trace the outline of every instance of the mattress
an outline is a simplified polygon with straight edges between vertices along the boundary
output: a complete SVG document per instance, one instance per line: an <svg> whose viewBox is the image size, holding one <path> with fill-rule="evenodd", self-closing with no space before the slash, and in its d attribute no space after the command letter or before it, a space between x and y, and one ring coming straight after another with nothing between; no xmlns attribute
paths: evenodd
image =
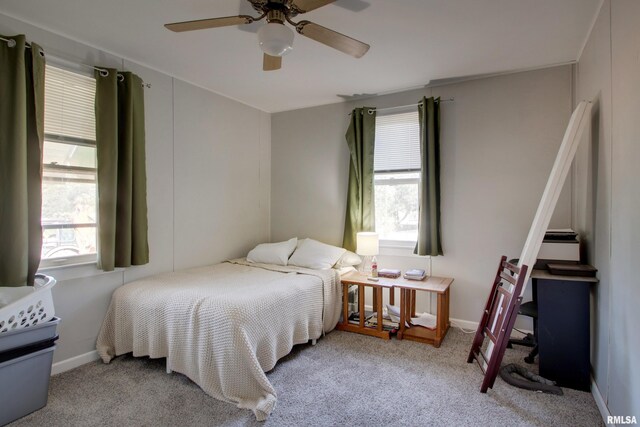
<svg viewBox="0 0 640 427"><path fill-rule="evenodd" d="M265 374L275 366L277 360L288 354L294 345L318 338L335 327L340 316L341 292L339 273L334 270L312 270L303 268L249 263L243 258L215 265L158 275L126 284L115 291L97 341L97 351L106 364L116 356L128 353L138 356L167 359L167 368L186 375L211 396L252 410L258 420L265 420L276 406L277 393Z"/></svg>

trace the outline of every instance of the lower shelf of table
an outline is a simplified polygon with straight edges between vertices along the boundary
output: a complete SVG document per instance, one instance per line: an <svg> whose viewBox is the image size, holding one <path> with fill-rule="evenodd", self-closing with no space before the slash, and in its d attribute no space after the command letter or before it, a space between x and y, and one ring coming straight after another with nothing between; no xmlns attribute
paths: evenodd
<svg viewBox="0 0 640 427"><path fill-rule="evenodd" d="M380 331L376 328L366 327L360 327L359 325L348 323L346 324L341 322L337 324L336 329L339 330L357 333L389 340L390 338L390 332L384 330Z"/></svg>
<svg viewBox="0 0 640 427"><path fill-rule="evenodd" d="M437 348L438 348L444 339L450 326L448 323L438 338L438 329L431 329L415 325L409 328L406 328L398 333L398 339L404 339L430 344Z"/></svg>

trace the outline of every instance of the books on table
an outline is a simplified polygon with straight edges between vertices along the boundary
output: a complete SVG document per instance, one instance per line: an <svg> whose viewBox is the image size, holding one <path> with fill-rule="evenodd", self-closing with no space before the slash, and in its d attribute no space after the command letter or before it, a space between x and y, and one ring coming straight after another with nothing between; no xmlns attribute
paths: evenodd
<svg viewBox="0 0 640 427"><path fill-rule="evenodd" d="M392 278L397 278L401 276L401 270L395 269L381 269L377 272L379 277Z"/></svg>

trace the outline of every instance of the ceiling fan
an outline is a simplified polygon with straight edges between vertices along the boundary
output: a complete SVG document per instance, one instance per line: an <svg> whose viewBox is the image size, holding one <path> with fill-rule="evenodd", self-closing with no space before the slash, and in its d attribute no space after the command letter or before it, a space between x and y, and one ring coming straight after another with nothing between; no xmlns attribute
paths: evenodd
<svg viewBox="0 0 640 427"><path fill-rule="evenodd" d="M250 24L266 18L267 23L258 30L258 37L260 46L264 53L263 60L263 70L268 71L277 70L281 68L283 56L292 50L294 33L285 23L292 25L299 34L331 47L356 58L361 58L371 47L367 44L309 21L305 20L294 22L292 18L332 3L337 0L247 0L261 16L255 17L244 15L205 19L164 24L166 28L175 32L181 32L237 25Z"/></svg>

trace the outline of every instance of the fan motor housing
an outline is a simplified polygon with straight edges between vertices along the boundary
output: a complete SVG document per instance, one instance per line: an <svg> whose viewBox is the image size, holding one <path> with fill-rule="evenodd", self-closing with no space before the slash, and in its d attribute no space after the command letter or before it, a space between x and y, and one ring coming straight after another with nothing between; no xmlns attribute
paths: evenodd
<svg viewBox="0 0 640 427"><path fill-rule="evenodd" d="M279 24L284 24L286 17L285 13L283 11L279 10L270 10L267 15L267 22L271 23L272 22L281 23Z"/></svg>
<svg viewBox="0 0 640 427"><path fill-rule="evenodd" d="M272 19L277 22L284 22L285 19L284 16L294 17L298 14L295 9L291 7L291 0L248 0L252 5L254 9L262 13L267 13L267 19L270 20ZM282 18L270 18L271 12L279 12L282 14Z"/></svg>

